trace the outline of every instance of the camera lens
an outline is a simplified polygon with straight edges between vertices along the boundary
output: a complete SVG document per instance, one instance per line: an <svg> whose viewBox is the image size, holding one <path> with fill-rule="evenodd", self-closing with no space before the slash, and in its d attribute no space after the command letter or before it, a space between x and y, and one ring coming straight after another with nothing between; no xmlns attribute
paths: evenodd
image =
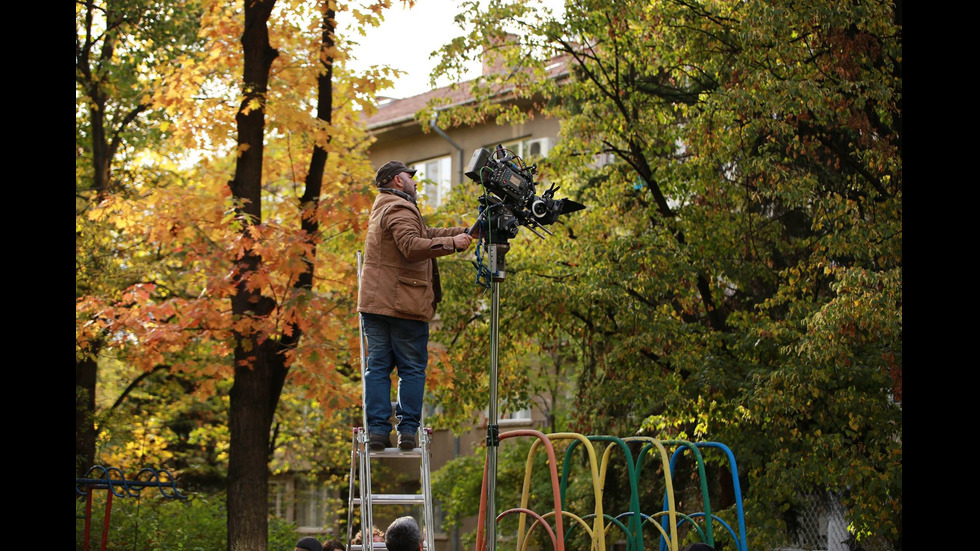
<svg viewBox="0 0 980 551"><path fill-rule="evenodd" d="M533 215L539 218L544 217L548 212L548 206L544 200L538 200L532 203L531 210Z"/></svg>

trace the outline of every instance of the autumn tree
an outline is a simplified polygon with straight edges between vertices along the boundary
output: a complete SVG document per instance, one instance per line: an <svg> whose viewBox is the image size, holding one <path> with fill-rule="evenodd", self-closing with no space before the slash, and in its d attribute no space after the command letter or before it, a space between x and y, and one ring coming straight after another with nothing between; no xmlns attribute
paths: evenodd
<svg viewBox="0 0 980 551"><path fill-rule="evenodd" d="M221 381L233 381L229 392L228 549L265 549L267 536L267 487L270 459L278 444L273 426L281 393L288 378L327 413L349 407L359 396L354 353L357 349L354 259L363 220L371 201L367 193L373 175L364 153L369 141L358 124L363 110L372 108L374 89L390 82L387 69L356 76L343 68L349 43L337 44L335 14L338 9L352 9L358 25L375 24L388 1L357 9L332 3L268 1L237 4L203 2L198 24L199 56L174 56L166 77L149 83L140 99L142 108L166 119L154 130L165 132L163 146L147 148L140 161L157 171L164 186L143 178L133 184L137 193L92 203L87 219L101 219L116 235L140 246L133 252L160 260L155 267L111 295L79 292L76 307L76 354L97 363L111 356L147 373L162 369L193 379L192 394L205 398L221 391ZM137 79L146 72L140 64L131 71Z"/></svg>
<svg viewBox="0 0 980 551"><path fill-rule="evenodd" d="M166 118L162 112L151 109L148 99L154 85L168 75L173 61L194 51L200 46L196 38L198 5L196 1L174 0L147 4L133 1L99 2L90 0L76 4L76 301L97 297L108 301L119 300L125 289L150 277L146 274L159 266L157 259L142 247L137 236L123 231L99 214L97 205L119 198L129 198L139 193L141 185L161 185L166 173L141 161L142 155L162 145L164 137L160 124ZM107 345L108 337L104 332L77 328L98 326L102 323L88 311L76 310L76 474L81 476L95 463L97 427L102 421L94 416L99 357Z"/></svg>
<svg viewBox="0 0 980 551"><path fill-rule="evenodd" d="M513 242L501 302L501 400L521 403L540 388L527 364L557 369L552 377L574 385L566 428L589 434L635 434L726 442L735 452L744 478L752 548L785 544L804 495L833 493L846 507L850 534L857 542L901 546L902 410L902 22L900 2L663 2L574 2L558 17L521 3L489 2L458 17L471 31L444 47L443 71L486 47L500 54L509 70L481 78L471 90L483 101L449 110L434 104L419 120L438 115L441 128L481 121L510 123L532 114L498 95L535 101L535 108L562 121L561 139L542 166L542 177L588 208L555 226L556 236L542 241L525 233ZM446 411L460 415L484 405L486 387L466 390L468 380L486 381L487 340L453 339L468 323L488 324L485 307L472 299L441 308L456 372ZM558 58L567 62L569 79L548 79L546 68ZM722 498L722 514L730 514L731 495ZM521 41L501 40L511 32Z"/></svg>

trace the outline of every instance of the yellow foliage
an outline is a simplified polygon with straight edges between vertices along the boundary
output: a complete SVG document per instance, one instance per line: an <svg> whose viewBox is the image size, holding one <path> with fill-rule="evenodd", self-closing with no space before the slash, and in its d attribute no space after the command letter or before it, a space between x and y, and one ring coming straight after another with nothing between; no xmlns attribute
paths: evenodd
<svg viewBox="0 0 980 551"><path fill-rule="evenodd" d="M138 470L144 467L158 468L174 455L169 451L166 438L161 435L161 431L166 429L156 420L151 418L143 420L132 429L129 439L124 442L122 446L103 450L101 460L105 466L117 467L125 472ZM111 440L107 430L102 436L102 441L105 443Z"/></svg>

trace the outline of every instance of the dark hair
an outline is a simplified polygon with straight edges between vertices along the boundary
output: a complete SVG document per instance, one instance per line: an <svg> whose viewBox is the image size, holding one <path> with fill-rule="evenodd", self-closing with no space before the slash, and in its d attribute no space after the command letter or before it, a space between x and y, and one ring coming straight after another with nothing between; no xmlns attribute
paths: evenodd
<svg viewBox="0 0 980 551"><path fill-rule="evenodd" d="M304 537L297 541L294 549L300 549L308 551L323 551L323 548L321 544L316 538L312 537Z"/></svg>
<svg viewBox="0 0 980 551"><path fill-rule="evenodd" d="M330 540L325 542L323 546L323 551L345 551L346 547L338 540Z"/></svg>
<svg viewBox="0 0 980 551"><path fill-rule="evenodd" d="M390 524L385 532L385 544L388 551L418 551L422 540L422 532L416 520L410 516L405 516L397 519Z"/></svg>

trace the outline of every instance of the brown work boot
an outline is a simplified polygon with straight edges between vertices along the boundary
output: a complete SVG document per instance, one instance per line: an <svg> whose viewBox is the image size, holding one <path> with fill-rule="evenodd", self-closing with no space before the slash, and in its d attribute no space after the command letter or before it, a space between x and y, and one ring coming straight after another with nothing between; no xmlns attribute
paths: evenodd
<svg viewBox="0 0 980 551"><path fill-rule="evenodd" d="M417 443L415 435L411 433L398 433L398 447L403 451L411 451L417 448Z"/></svg>

